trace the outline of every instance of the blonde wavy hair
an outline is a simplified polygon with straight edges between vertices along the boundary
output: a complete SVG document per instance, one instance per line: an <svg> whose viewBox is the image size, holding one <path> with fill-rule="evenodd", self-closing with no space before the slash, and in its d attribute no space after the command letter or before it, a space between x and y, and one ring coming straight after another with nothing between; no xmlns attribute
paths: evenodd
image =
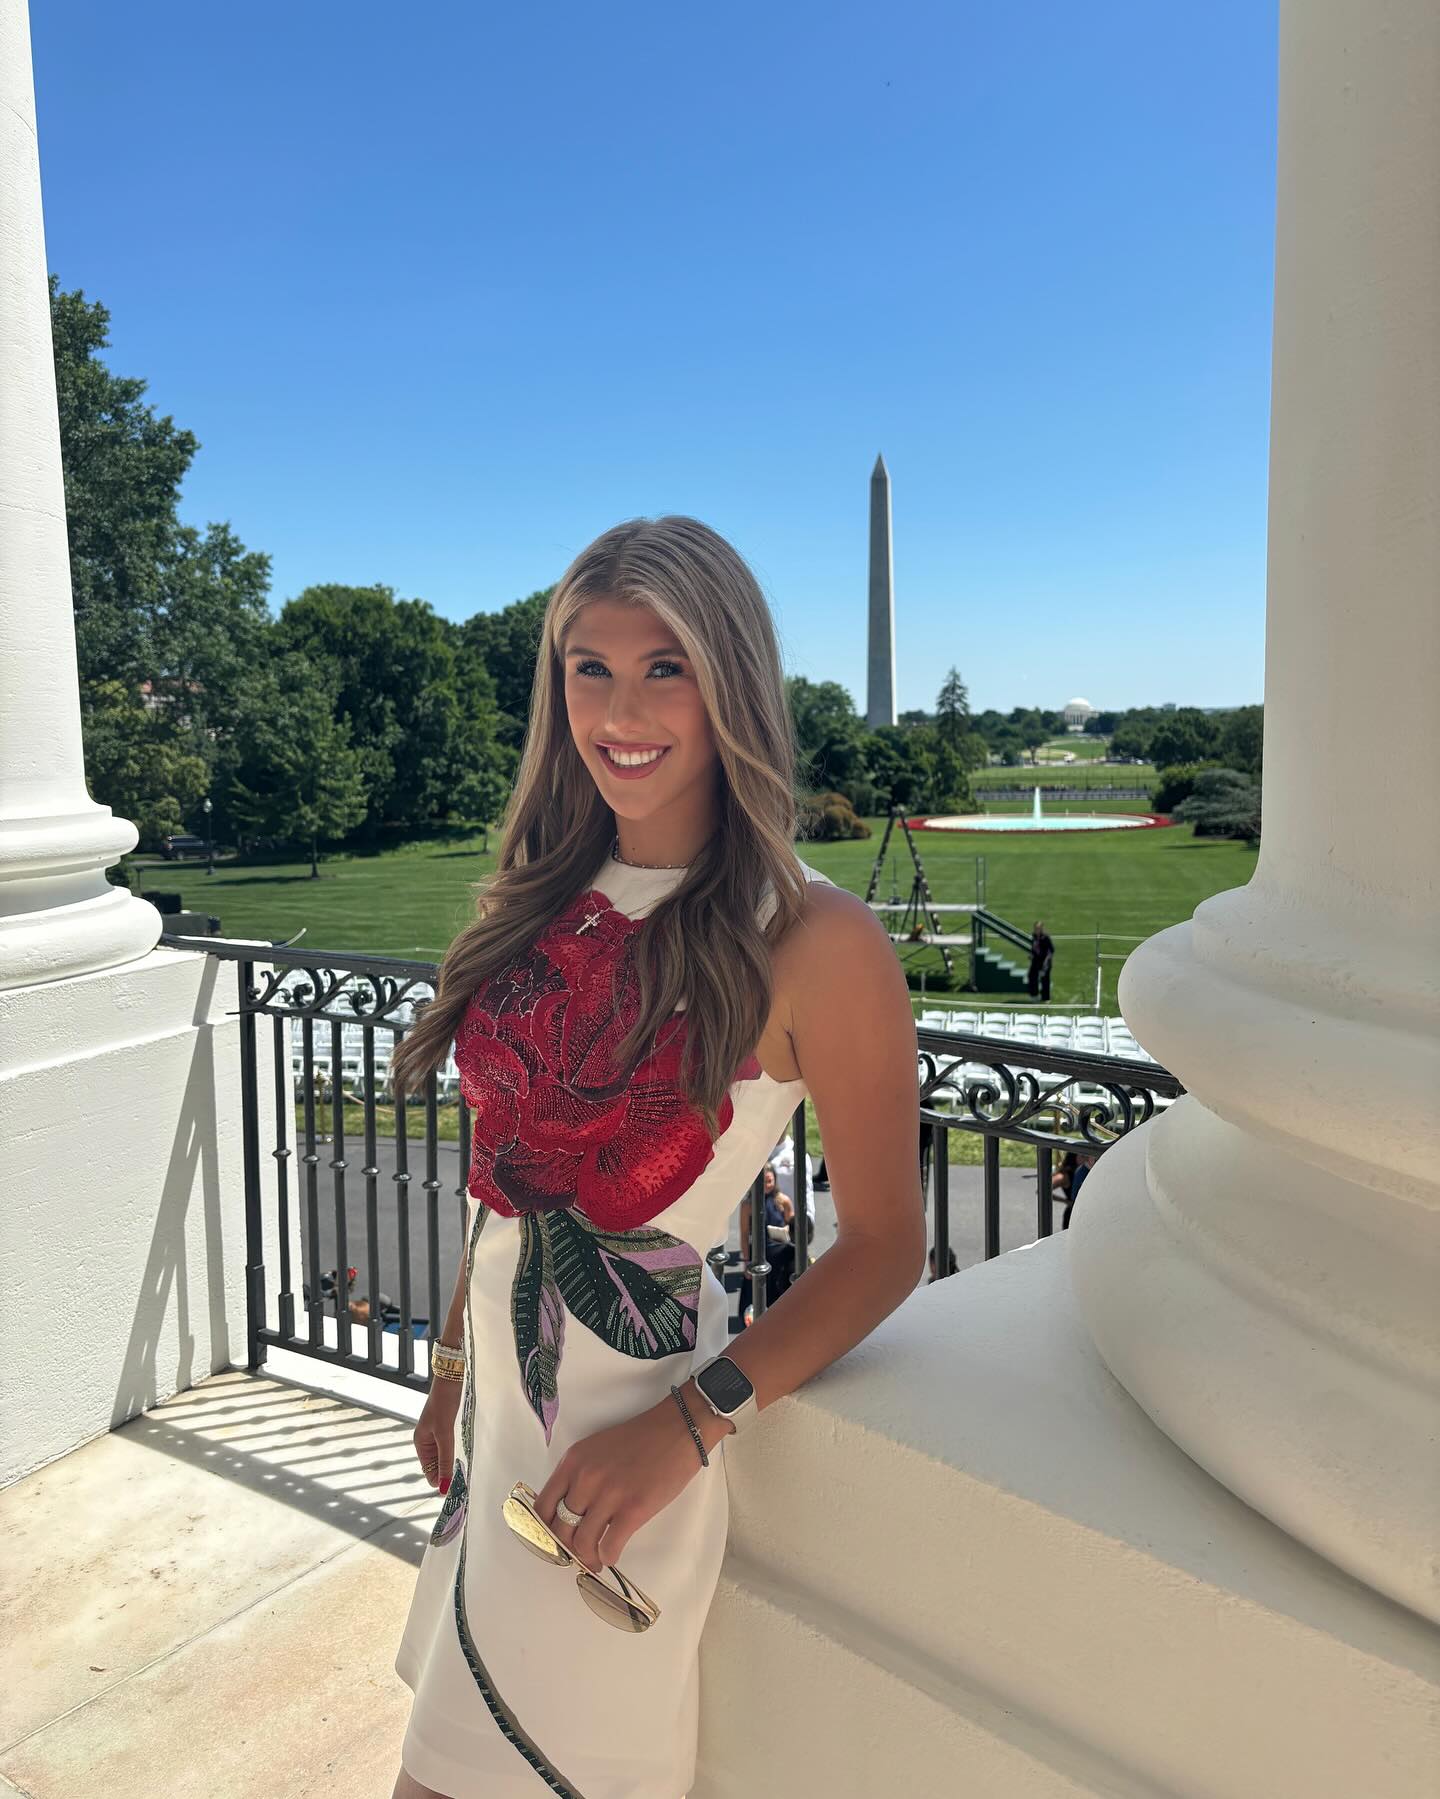
<svg viewBox="0 0 1440 1799"><path fill-rule="evenodd" d="M399 1100L444 1062L470 1000L482 985L525 952L539 932L595 877L615 833L615 819L573 742L565 700L562 644L578 612L592 600L607 599L647 606L671 628L693 665L717 750L717 829L679 882L645 919L637 939L639 1017L618 1051L627 1070L651 1053L657 1031L684 1000L687 1019L681 1089L715 1138L719 1106L742 1061L755 1050L771 1009L771 949L799 917L807 878L793 847L797 824L796 750L773 619L759 584L740 554L715 531L690 516L623 521L578 554L555 587L544 613L525 744L503 827L495 873L476 885L475 920L459 932L440 963L436 993L391 1053L391 1081ZM768 892L776 902L764 926L756 913Z"/></svg>

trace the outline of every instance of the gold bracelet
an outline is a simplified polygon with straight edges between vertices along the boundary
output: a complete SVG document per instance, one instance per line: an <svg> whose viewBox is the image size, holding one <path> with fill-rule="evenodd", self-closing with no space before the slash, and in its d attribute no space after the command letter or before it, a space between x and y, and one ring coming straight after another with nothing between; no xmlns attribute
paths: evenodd
<svg viewBox="0 0 1440 1799"><path fill-rule="evenodd" d="M463 1381L465 1369L464 1351L433 1339L430 1348L431 1375L443 1379Z"/></svg>

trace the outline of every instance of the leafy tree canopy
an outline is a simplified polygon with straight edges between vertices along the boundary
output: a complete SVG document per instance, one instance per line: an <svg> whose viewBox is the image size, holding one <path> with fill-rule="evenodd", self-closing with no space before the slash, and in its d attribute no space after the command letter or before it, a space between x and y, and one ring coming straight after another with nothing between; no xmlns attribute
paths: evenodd
<svg viewBox="0 0 1440 1799"><path fill-rule="evenodd" d="M1242 772L1221 767L1201 769L1195 775L1191 795L1174 808L1173 817L1194 824L1196 836L1221 836L1259 839L1261 824L1261 792L1250 776Z"/></svg>

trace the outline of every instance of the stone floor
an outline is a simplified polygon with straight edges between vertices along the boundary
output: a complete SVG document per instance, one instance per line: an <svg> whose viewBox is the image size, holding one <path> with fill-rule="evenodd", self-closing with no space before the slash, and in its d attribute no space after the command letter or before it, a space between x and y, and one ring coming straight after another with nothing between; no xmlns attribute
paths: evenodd
<svg viewBox="0 0 1440 1799"><path fill-rule="evenodd" d="M223 1372L0 1491L0 1609L8 1651L0 1698L0 1792L47 1799L389 1799L410 1698L391 1659L438 1498L419 1475L411 1442L412 1422L279 1377ZM418 1415L419 1397L396 1390L397 1407Z"/></svg>

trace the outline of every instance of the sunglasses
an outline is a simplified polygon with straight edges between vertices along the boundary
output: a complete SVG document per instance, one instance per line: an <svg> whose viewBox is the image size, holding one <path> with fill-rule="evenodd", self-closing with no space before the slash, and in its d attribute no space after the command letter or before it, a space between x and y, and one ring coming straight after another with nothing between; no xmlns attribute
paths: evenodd
<svg viewBox="0 0 1440 1799"><path fill-rule="evenodd" d="M528 1549L555 1567L576 1567L578 1588L587 1606L606 1623L634 1634L644 1631L660 1617L659 1609L640 1589L626 1579L617 1567L606 1570L618 1584L618 1590L587 1568L551 1531L536 1512L537 1493L521 1480L516 1482L501 1509L506 1523Z"/></svg>

